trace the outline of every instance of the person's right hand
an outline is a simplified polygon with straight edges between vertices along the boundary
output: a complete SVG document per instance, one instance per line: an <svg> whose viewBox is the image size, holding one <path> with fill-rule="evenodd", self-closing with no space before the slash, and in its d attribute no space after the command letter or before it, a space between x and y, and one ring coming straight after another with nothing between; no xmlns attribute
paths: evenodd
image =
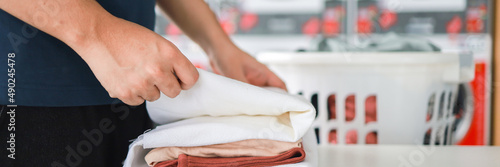
<svg viewBox="0 0 500 167"><path fill-rule="evenodd" d="M111 97L118 98L128 105L137 105L142 104L144 100L151 101L157 100L160 96L160 91L171 98L175 97L180 93L181 89L189 89L194 85L198 78L198 72L189 60L180 52L176 46L164 38L150 30L134 23L113 17L101 21L106 24L96 25L95 32L88 35L85 40L81 41L78 46L72 47L86 62L102 85L108 92Z"/></svg>

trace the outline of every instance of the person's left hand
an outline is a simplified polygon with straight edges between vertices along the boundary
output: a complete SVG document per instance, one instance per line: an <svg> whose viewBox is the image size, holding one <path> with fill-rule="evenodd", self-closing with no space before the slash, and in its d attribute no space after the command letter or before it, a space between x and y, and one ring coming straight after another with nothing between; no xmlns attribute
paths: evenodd
<svg viewBox="0 0 500 167"><path fill-rule="evenodd" d="M209 53L209 57L211 66L214 72L221 75L254 85L263 87L264 86L277 87L286 90L286 86L284 82L263 64L259 62L254 58L247 53L236 47L228 47L213 53Z"/></svg>

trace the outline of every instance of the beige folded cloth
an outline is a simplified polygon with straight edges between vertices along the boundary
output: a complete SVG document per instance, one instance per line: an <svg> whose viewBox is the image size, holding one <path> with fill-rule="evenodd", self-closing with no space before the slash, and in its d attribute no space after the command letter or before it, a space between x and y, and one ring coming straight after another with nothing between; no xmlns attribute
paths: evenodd
<svg viewBox="0 0 500 167"><path fill-rule="evenodd" d="M180 154L185 154L190 156L203 157L248 157L271 156L275 156L287 151L293 148L301 147L301 143L302 139L296 142L287 142L264 139L249 139L235 142L211 145L192 147L164 147L156 148L150 151L145 157L146 162L151 166L154 166L157 162L172 160L177 159Z"/></svg>

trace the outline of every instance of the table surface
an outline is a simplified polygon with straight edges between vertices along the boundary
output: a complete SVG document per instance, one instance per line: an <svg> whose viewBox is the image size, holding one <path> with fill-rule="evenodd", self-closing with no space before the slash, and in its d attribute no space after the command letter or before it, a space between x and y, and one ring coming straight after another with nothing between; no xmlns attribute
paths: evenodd
<svg viewBox="0 0 500 167"><path fill-rule="evenodd" d="M318 148L319 154L319 163L321 167L420 167L500 167L500 147L486 146L428 146L406 145L347 145L343 146L321 146Z"/></svg>

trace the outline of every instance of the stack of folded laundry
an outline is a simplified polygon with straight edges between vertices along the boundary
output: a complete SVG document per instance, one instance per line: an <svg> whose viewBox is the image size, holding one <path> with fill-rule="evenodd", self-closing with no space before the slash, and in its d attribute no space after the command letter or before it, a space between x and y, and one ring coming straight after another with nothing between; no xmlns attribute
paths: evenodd
<svg viewBox="0 0 500 167"><path fill-rule="evenodd" d="M131 145L124 166L129 167L145 167L149 166L160 167L215 166L219 167L226 166L290 166L317 166L317 152L315 135L310 129L316 112L311 104L305 99L299 96L290 95L280 89L261 88L204 71L199 69L200 76L198 81L191 89L184 91L175 98L169 98L164 95L155 102L150 102L146 104L149 114L158 127L138 137Z"/></svg>

